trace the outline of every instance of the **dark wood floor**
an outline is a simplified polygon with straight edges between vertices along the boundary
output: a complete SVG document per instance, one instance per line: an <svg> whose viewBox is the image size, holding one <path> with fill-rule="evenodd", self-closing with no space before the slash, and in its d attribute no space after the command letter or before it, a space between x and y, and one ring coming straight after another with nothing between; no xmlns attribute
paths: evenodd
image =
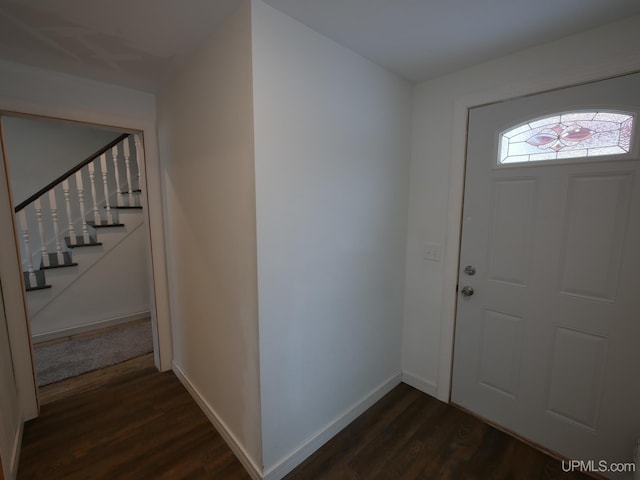
<svg viewBox="0 0 640 480"><path fill-rule="evenodd" d="M441 402L402 383L336 436L289 475L286 480L320 479L379 480L393 479L406 480L472 480L505 479L585 480L590 477L577 473L563 473L561 462L494 428L455 407Z"/></svg>
<svg viewBox="0 0 640 480"><path fill-rule="evenodd" d="M158 373L150 361L138 368L122 369L123 373L102 385L44 406L40 417L26 424L18 477L25 480L46 479L50 480L187 479L249 479L247 473L172 373ZM477 480L494 479L547 479L580 480L588 478L582 475L563 473L559 462L457 409L442 403L403 384L397 387L289 475L286 480L397 479Z"/></svg>
<svg viewBox="0 0 640 480"><path fill-rule="evenodd" d="M158 373L151 357L148 363L137 369L128 371L91 390L54 401L42 407L40 417L26 423L18 474L18 480L113 480L250 479L249 475L172 372Z"/></svg>
<svg viewBox="0 0 640 480"><path fill-rule="evenodd" d="M39 388L40 405L43 406L58 400L98 389L107 385L113 381L132 372L136 372L142 368L153 367L154 363L153 352L109 367L97 370L75 377L70 378L44 386Z"/></svg>

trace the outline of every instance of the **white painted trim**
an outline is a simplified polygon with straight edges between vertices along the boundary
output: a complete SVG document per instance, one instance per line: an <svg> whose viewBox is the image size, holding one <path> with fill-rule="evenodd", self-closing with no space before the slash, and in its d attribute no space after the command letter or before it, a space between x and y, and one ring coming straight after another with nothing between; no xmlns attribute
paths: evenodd
<svg viewBox="0 0 640 480"><path fill-rule="evenodd" d="M195 386L184 371L174 361L172 364L174 373L184 386L231 449L250 475L255 480L262 480L261 470L250 457L244 448L214 409Z"/></svg>
<svg viewBox="0 0 640 480"><path fill-rule="evenodd" d="M452 139L449 182L448 213L444 262L444 288L443 292L437 391L437 398L449 403L452 374L453 349L457 295L455 289L457 281L460 243L466 149L468 110L473 107L579 84L601 80L638 71L640 70L640 58L636 55L629 55L602 63L558 72L553 74L516 83L505 85L492 89L459 96L454 99L454 106L452 128Z"/></svg>
<svg viewBox="0 0 640 480"><path fill-rule="evenodd" d="M436 398L437 394L437 386L435 382L425 379L416 374L406 371L402 371L402 382L427 394Z"/></svg>
<svg viewBox="0 0 640 480"><path fill-rule="evenodd" d="M144 311L116 317L109 319L84 324L69 328L55 330L38 334L32 336L33 343L35 344L72 336L96 330L124 324L150 318L152 312L148 311Z"/></svg>
<svg viewBox="0 0 640 480"><path fill-rule="evenodd" d="M166 209L164 195L165 187L161 172L161 165L159 155L155 124L151 129L142 129L142 141L144 152L144 160L141 164L141 178L143 193L140 198L146 217L144 225L149 241L150 249L148 253L150 260L148 264L154 288L149 291L152 296L150 300L152 311L152 325L154 341L154 353L156 367L161 371L167 371L171 369L173 358L173 353L171 323L171 310L169 300L169 286L167 268L167 258L166 239L164 223L164 213ZM153 208L148 207L153 204Z"/></svg>
<svg viewBox="0 0 640 480"><path fill-rule="evenodd" d="M402 373L398 372L386 380L348 408L341 414L321 430L309 439L305 441L282 459L275 465L267 470L264 475L264 480L279 480L285 476L310 456L334 436L347 426L401 382Z"/></svg>
<svg viewBox="0 0 640 480"><path fill-rule="evenodd" d="M4 225L0 232L0 276L3 286L3 294L8 334L19 401L24 421L34 418L38 415L38 396L32 356L30 327L28 321L28 312L25 300L25 290L17 238L17 232L11 199L10 183L6 175L7 171L4 150L0 156L0 225Z"/></svg>

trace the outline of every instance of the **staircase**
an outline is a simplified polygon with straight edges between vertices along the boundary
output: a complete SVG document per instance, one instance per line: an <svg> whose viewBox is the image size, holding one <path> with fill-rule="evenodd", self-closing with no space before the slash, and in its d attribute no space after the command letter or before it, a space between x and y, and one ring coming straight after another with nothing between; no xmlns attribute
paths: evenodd
<svg viewBox="0 0 640 480"><path fill-rule="evenodd" d="M46 297L36 298L31 293L26 297L31 311L40 309L73 282L75 277L83 273L119 243L119 237L124 238L142 224L141 206L141 172L140 163L143 157L142 141L139 135L124 134L119 137L27 199L15 208L21 240L21 255L26 292L32 292L53 289ZM74 256L83 259L85 266L74 260ZM100 239L106 234L109 239L106 245ZM81 251L89 253L80 255Z"/></svg>

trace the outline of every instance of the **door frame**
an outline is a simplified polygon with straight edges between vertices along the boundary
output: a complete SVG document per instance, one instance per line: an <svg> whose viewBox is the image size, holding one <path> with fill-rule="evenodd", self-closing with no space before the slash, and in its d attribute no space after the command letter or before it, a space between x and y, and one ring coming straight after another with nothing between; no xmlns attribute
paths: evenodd
<svg viewBox="0 0 640 480"><path fill-rule="evenodd" d="M597 81L640 71L640 57L627 55L610 61L559 72L524 81L469 94L458 95L454 98L451 152L449 175L449 182L446 239L443 266L444 271L441 320L436 397L445 402L450 402L453 368L453 354L455 330L459 261L461 241L463 205L469 109L483 105Z"/></svg>
<svg viewBox="0 0 640 480"><path fill-rule="evenodd" d="M146 185L145 213L146 227L150 248L150 285L153 296L151 308L152 316L155 366L161 371L171 370L173 358L168 293L168 282L165 255L165 242L163 214L162 178L156 130L154 121L74 108L61 105L37 104L0 96L0 111L7 114L30 115L97 125L111 126L119 129L142 132L144 152L143 173ZM5 256L0 251L0 276L11 289L6 299L7 320L20 402L24 421L37 417L39 411L38 396L35 379L31 340L24 294L23 281L20 265L19 250L16 243L14 215L9 196L8 178L6 183L0 181L0 218L10 217L13 228L0 230L0 246L10 246ZM1 165L3 175L7 176L5 166Z"/></svg>

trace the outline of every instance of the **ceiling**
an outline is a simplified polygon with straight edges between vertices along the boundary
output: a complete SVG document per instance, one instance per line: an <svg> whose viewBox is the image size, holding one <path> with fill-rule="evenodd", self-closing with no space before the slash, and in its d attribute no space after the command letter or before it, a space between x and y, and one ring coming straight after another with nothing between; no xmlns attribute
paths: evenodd
<svg viewBox="0 0 640 480"><path fill-rule="evenodd" d="M530 0L266 0L268 4L349 48L411 81L419 82L520 50L640 13L640 2L636 0L543 0L537 3ZM16 62L101 80L151 92L157 92L163 83L242 1L235 0L0 0L0 58Z"/></svg>

